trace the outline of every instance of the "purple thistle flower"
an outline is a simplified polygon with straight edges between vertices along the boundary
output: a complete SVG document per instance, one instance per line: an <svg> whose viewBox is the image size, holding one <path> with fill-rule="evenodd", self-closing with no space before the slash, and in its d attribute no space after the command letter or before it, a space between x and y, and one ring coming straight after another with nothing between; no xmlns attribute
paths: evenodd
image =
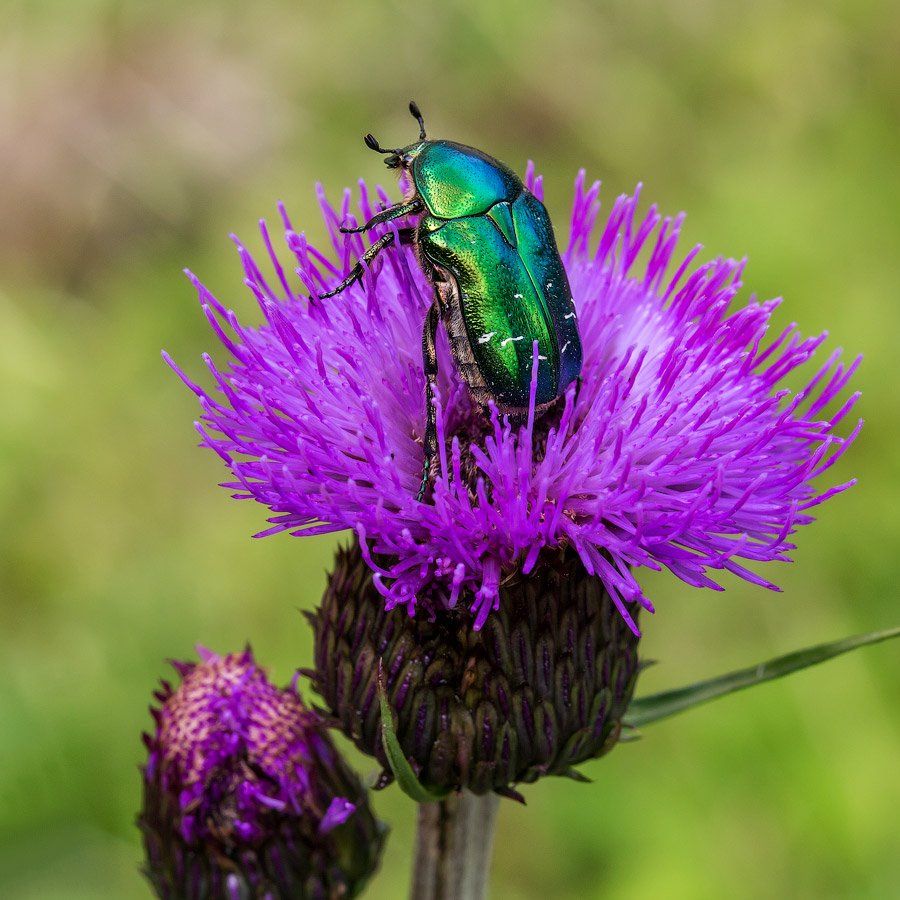
<svg viewBox="0 0 900 900"><path fill-rule="evenodd" d="M225 371L204 356L218 390L206 392L166 358L201 401L201 443L218 453L234 475L225 485L240 499L256 499L274 512L262 536L287 530L295 536L354 529L387 607L453 608L467 596L478 630L498 603L500 581L513 570L529 574L546 548L574 547L588 573L597 575L631 628L638 629L626 606L633 601L653 612L633 570L666 568L692 586L721 589L710 573L725 569L755 584L778 590L746 564L789 560L795 529L812 521L811 509L853 484L852 480L817 491L813 483L841 457L860 429L861 421L844 437L835 432L859 396L855 392L828 413L860 362L843 365L836 350L796 394L783 387L787 377L813 357L827 335L803 339L793 325L770 336L769 321L780 301L749 301L732 309L745 263L723 258L695 266L699 246L679 260L675 253L683 216L663 218L654 206L638 216L638 193L616 199L605 226L597 227L599 182L586 190L583 171L577 178L568 249L562 254L577 308L584 355L580 392L571 387L556 413L517 423L473 404L440 332L437 411L439 463L428 502L416 501L422 463L425 416L420 333L433 292L409 248L395 248L360 284L329 300L305 300L332 287L364 248L363 238L337 232L350 215L351 195L346 191L339 211L319 196L337 264L294 229L280 206L291 267L277 255L265 222L259 223L275 279L268 278L238 240L246 283L267 320L260 328L246 327L190 272L211 327L234 358ZM374 199L361 181L359 211L366 221L387 197L379 188ZM526 184L540 199L543 185L529 164Z"/></svg>
<svg viewBox="0 0 900 900"><path fill-rule="evenodd" d="M155 695L161 707L151 710L156 723L155 734L143 736L150 755L144 770L145 798L140 823L145 837L148 875L160 897L188 897L311 896L353 895L376 867L384 833L368 809L364 790L337 753L318 714L304 706L293 684L283 691L271 684L248 650L222 657L200 647L201 663L172 662L183 680L175 690L167 681Z"/></svg>

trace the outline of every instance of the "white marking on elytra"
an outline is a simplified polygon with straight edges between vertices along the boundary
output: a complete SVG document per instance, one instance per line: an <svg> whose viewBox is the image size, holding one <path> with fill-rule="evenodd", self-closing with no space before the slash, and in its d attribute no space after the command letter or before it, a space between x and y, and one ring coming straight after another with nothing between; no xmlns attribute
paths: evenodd
<svg viewBox="0 0 900 900"><path fill-rule="evenodd" d="M567 341L563 346L561 349L560 354L562 355L570 345L572 341Z"/></svg>
<svg viewBox="0 0 900 900"><path fill-rule="evenodd" d="M552 282L547 282L547 289L552 288L553 284Z"/></svg>
<svg viewBox="0 0 900 900"><path fill-rule="evenodd" d="M549 358L547 357L542 355L538 355L537 359L540 361L545 361Z"/></svg>
<svg viewBox="0 0 900 900"><path fill-rule="evenodd" d="M510 337L506 338L501 341L501 347L505 347L509 342L515 342L519 341L524 340L524 336L518 336L516 337Z"/></svg>
<svg viewBox="0 0 900 900"><path fill-rule="evenodd" d="M564 317L564 319L570 319L577 318L576 314L574 311L567 314Z"/></svg>
<svg viewBox="0 0 900 900"><path fill-rule="evenodd" d="M519 293L515 293L514 296L514 298L518 299L522 299L523 298L523 294Z"/></svg>
<svg viewBox="0 0 900 900"><path fill-rule="evenodd" d="M484 344L488 342L495 336L496 332L492 331L484 334L480 336L478 340L479 344Z"/></svg>

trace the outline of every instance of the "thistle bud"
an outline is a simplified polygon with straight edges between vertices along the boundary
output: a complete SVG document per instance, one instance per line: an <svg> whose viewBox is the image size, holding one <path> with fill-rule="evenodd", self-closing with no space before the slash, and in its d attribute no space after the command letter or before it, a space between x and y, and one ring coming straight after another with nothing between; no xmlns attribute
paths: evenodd
<svg viewBox="0 0 900 900"><path fill-rule="evenodd" d="M175 689L166 681L155 695L161 706L151 709L157 726L153 735L143 735L149 754L144 774L144 803L138 822L144 836L147 875L159 897L174 900L266 898L344 898L356 895L377 866L385 831L370 812L364 789L335 750L317 713L305 707L294 685L282 690L272 685L249 651L221 657L201 648L201 663L173 663L183 681Z"/></svg>
<svg viewBox="0 0 900 900"><path fill-rule="evenodd" d="M511 786L551 774L578 777L573 766L608 752L618 740L638 671L637 640L598 579L588 574L574 551L564 550L544 560L528 577L518 576L501 586L499 602L481 630L474 630L465 597L455 609L411 617L403 608L387 610L357 543L339 552L320 608L311 618L315 634L315 687L344 732L362 751L377 758L388 775L379 708L379 668L399 744L422 785L435 793L464 788L474 793L513 793Z"/></svg>

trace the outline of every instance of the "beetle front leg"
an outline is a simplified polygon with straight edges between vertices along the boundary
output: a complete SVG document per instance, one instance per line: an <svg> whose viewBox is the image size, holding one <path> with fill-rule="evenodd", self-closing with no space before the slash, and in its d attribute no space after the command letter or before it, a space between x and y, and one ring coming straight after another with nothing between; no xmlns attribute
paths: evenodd
<svg viewBox="0 0 900 900"><path fill-rule="evenodd" d="M394 240L394 233L392 232L384 235L376 241L372 245L360 258L347 275L335 288L326 292L319 294L320 299L334 296L362 279L365 270L363 264L369 264L380 252L393 244Z"/></svg>
<svg viewBox="0 0 900 900"><path fill-rule="evenodd" d="M421 502L425 495L430 475L431 464L437 452L436 410L434 404L435 385L438 372L438 365L436 349L436 333L439 317L437 301L431 305L427 314L423 330L423 352L424 372L426 380L425 394L426 404L426 426L424 438L424 458L422 480L416 499Z"/></svg>
<svg viewBox="0 0 900 900"><path fill-rule="evenodd" d="M409 202L392 205L376 214L367 222L363 225L349 228L341 227L340 232L346 234L365 232L378 225L406 215L414 214L422 211L422 204L420 200L416 199Z"/></svg>

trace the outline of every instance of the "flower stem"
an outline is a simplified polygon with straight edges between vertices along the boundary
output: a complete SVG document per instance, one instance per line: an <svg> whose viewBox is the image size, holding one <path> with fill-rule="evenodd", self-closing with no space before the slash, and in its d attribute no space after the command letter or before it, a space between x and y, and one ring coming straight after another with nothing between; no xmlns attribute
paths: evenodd
<svg viewBox="0 0 900 900"><path fill-rule="evenodd" d="M417 835L410 900L482 900L486 895L495 821L499 798L494 793L480 796L465 791L449 796L440 802L419 804Z"/></svg>

